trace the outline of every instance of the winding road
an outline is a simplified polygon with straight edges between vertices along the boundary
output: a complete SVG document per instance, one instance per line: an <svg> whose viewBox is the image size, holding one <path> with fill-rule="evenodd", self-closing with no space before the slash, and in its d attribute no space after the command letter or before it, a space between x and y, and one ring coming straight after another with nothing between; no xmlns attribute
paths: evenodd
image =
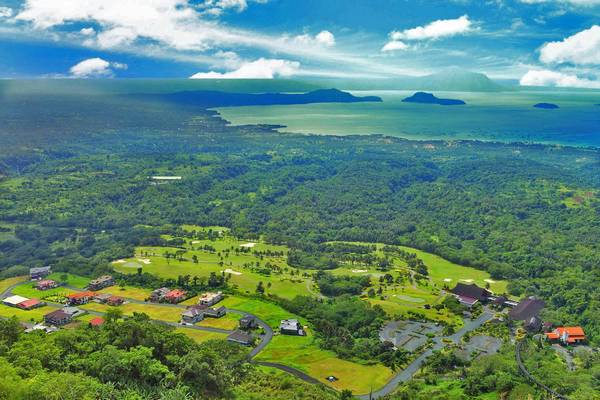
<svg viewBox="0 0 600 400"><path fill-rule="evenodd" d="M442 349L446 345L443 340L448 340L457 344L465 334L478 328L493 317L493 313L485 307L483 313L476 319L465 322L463 328L451 335L440 338L434 338L434 345L421 354L404 369L398 372L380 389L369 394L357 395L356 398L363 400L377 399L393 392L398 385L411 379L420 369L427 358L432 355L434 351ZM241 310L226 308L227 312L238 314L244 316L253 316L264 332L259 343L248 354L248 360L256 364L276 368L291 374L304 381L313 384L325 384L317 379L297 369L283 364L253 360L272 340L274 333L273 329L264 321L255 315ZM182 328L227 334L234 331L218 328L193 325L182 325L176 322L157 320L153 321ZM139 304L167 307L178 309L186 309L184 305L161 303L153 303L129 298L125 298L128 302ZM13 295L13 290L18 286L30 283L30 280L12 285L3 291L0 295L3 298ZM104 313L85 309L89 314L103 316ZM57 303L47 302L47 305L58 308L64 305ZM65 287L75 291L83 291L83 289L67 285Z"/></svg>

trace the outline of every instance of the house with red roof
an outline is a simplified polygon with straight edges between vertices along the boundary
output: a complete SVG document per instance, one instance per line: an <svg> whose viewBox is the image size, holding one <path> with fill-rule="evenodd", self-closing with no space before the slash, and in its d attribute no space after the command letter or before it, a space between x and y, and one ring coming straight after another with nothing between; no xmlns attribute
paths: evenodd
<svg viewBox="0 0 600 400"><path fill-rule="evenodd" d="M124 303L124 299L121 297L115 296L111 296L106 300L106 304L110 306L119 306L123 304Z"/></svg>
<svg viewBox="0 0 600 400"><path fill-rule="evenodd" d="M164 301L167 302L175 304L185 300L187 293L184 291L179 289L175 289L170 291L164 296Z"/></svg>
<svg viewBox="0 0 600 400"><path fill-rule="evenodd" d="M79 305L86 304L95 298L96 294L95 292L87 291L83 292L80 292L71 294L67 296L68 301L70 305Z"/></svg>
<svg viewBox="0 0 600 400"><path fill-rule="evenodd" d="M30 310L39 307L44 306L42 305L46 304L36 299L29 299L17 304L17 308L19 308L25 310Z"/></svg>
<svg viewBox="0 0 600 400"><path fill-rule="evenodd" d="M559 341L566 345L582 343L586 341L586 336L582 327L577 326L573 327L556 327L553 331L545 333L547 339L551 341Z"/></svg>
<svg viewBox="0 0 600 400"><path fill-rule="evenodd" d="M95 317L89 321L89 325L92 327L97 327L101 326L104 322L104 319L100 317Z"/></svg>

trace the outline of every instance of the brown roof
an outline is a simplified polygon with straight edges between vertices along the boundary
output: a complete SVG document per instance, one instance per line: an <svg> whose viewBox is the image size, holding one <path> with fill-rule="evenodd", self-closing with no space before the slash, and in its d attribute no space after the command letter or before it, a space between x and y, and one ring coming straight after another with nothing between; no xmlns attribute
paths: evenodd
<svg viewBox="0 0 600 400"><path fill-rule="evenodd" d="M468 284L459 283L450 291L453 293L460 296L473 298L481 301L487 299L491 294L491 292L483 288L478 287L476 284Z"/></svg>
<svg viewBox="0 0 600 400"><path fill-rule="evenodd" d="M65 311L60 310L56 310L45 315L44 318L49 318L61 320L64 319L70 319L71 317L71 315L64 312Z"/></svg>
<svg viewBox="0 0 600 400"><path fill-rule="evenodd" d="M537 315L543 308L546 303L542 300L531 298L526 298L528 299L521 300L516 307L509 312L509 317L514 320L528 320Z"/></svg>
<svg viewBox="0 0 600 400"><path fill-rule="evenodd" d="M253 338L253 336L242 331L236 330L227 337L228 340L244 344L248 344L252 342Z"/></svg>

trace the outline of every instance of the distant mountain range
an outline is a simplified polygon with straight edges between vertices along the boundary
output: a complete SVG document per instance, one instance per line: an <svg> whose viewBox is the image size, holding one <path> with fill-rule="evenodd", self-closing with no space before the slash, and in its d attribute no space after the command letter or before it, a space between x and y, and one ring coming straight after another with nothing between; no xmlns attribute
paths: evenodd
<svg viewBox="0 0 600 400"><path fill-rule="evenodd" d="M339 87L350 90L416 90L439 91L457 91L480 92L495 92L509 90L513 89L495 82L484 74L467 71L459 69L450 69L445 71L425 76L402 76L386 79L371 79L367 80L349 79L343 79L323 80L329 85Z"/></svg>
<svg viewBox="0 0 600 400"><path fill-rule="evenodd" d="M448 105L463 105L467 104L462 100L456 99L449 99L439 98L430 93L422 92L416 92L415 94L402 100L402 102L421 103L427 104Z"/></svg>
<svg viewBox="0 0 600 400"><path fill-rule="evenodd" d="M370 96L358 97L346 92L335 89L320 89L305 93L237 93L205 90L193 91L185 91L168 94L137 94L132 96L150 99L165 100L179 104L194 105L204 107L249 106L254 105L285 105L319 103L345 103L368 102L381 102L382 98L375 96Z"/></svg>

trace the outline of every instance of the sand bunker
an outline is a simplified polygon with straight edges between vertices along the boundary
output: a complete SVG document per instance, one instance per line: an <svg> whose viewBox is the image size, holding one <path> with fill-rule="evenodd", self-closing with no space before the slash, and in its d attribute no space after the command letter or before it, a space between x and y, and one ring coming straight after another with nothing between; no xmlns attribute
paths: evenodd
<svg viewBox="0 0 600 400"><path fill-rule="evenodd" d="M255 243L247 243L245 244L241 244L240 247L248 248L252 248L257 244Z"/></svg>
<svg viewBox="0 0 600 400"><path fill-rule="evenodd" d="M142 263L147 265L152 263L151 262L150 259L142 258L138 258L137 261L138 261Z"/></svg>
<svg viewBox="0 0 600 400"><path fill-rule="evenodd" d="M201 241L199 240L195 240L190 243L195 244L201 243Z"/></svg>
<svg viewBox="0 0 600 400"><path fill-rule="evenodd" d="M445 282L450 282L453 280L450 278L446 278L442 280Z"/></svg>
<svg viewBox="0 0 600 400"><path fill-rule="evenodd" d="M492 284L496 283L497 282L491 279L484 279L485 282Z"/></svg>
<svg viewBox="0 0 600 400"><path fill-rule="evenodd" d="M234 275L242 275L242 273L240 272L235 271L231 269L224 269L226 270L220 272L223 272L228 273Z"/></svg>
<svg viewBox="0 0 600 400"><path fill-rule="evenodd" d="M364 273L368 272L368 270L360 269L352 269L351 272L356 273Z"/></svg>
<svg viewBox="0 0 600 400"><path fill-rule="evenodd" d="M119 259L119 260L112 261L112 264L122 264L127 262L127 261L123 259Z"/></svg>
<svg viewBox="0 0 600 400"><path fill-rule="evenodd" d="M471 279L462 279L460 280L468 283L471 283L475 280Z"/></svg>

